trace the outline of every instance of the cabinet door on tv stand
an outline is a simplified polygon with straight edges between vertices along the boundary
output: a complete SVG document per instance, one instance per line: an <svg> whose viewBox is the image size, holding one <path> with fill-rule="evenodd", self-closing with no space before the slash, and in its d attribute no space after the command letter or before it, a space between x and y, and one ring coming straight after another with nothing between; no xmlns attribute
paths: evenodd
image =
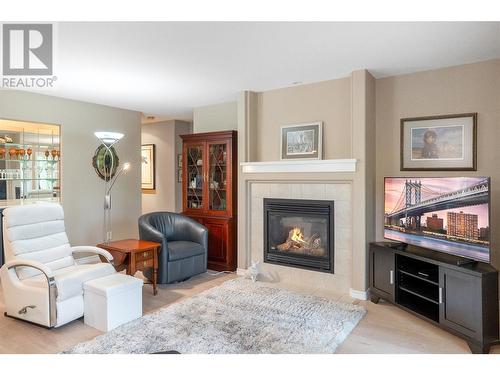
<svg viewBox="0 0 500 375"><path fill-rule="evenodd" d="M440 324L480 342L482 339L482 319L481 314L482 298L481 285L482 279L465 273L443 267L440 267L439 273L440 299Z"/></svg>
<svg viewBox="0 0 500 375"><path fill-rule="evenodd" d="M395 288L395 256L393 250L382 247L372 245L370 248L370 291L374 294L371 298L372 302L378 303L378 297L382 297L388 301L394 302Z"/></svg>

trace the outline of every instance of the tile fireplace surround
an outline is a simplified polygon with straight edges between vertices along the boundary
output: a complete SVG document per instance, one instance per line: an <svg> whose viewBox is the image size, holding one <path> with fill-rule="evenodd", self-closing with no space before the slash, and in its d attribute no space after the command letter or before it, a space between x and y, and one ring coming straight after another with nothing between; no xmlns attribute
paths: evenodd
<svg viewBox="0 0 500 375"><path fill-rule="evenodd" d="M247 207L248 233L247 243L249 260L261 261L261 272L264 280L299 285L306 290L326 289L343 294L349 292L351 280L352 256L352 184L348 181L316 182L298 181L274 181L270 182L256 181L249 181L247 197L250 201ZM309 199L318 200L331 200L335 201L334 216L334 240L335 250L334 259L335 265L333 274L319 272L278 265L263 263L263 198Z"/></svg>

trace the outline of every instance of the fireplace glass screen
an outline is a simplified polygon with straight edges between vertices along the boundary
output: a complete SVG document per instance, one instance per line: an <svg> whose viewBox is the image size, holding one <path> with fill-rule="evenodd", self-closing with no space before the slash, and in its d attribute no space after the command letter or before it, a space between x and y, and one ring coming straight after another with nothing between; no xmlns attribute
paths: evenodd
<svg viewBox="0 0 500 375"><path fill-rule="evenodd" d="M303 200L293 199L274 199L264 198L264 262L333 273L334 247L333 235L334 231L333 221L334 201Z"/></svg>
<svg viewBox="0 0 500 375"><path fill-rule="evenodd" d="M285 253L289 253L319 257L327 257L327 252L328 218L310 216L281 214L272 213L269 217L269 234L270 250Z"/></svg>

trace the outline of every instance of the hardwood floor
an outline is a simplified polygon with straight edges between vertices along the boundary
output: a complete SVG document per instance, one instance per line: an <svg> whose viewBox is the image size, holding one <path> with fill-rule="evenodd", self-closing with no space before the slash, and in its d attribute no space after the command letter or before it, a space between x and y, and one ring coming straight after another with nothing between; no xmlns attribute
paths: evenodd
<svg viewBox="0 0 500 375"><path fill-rule="evenodd" d="M465 341L429 323L382 300L377 304L366 301L357 300L345 294L338 294L324 289L310 290L306 287L290 285L280 285L299 293L311 293L317 296L337 301L362 305L367 309L366 315L339 347L336 353L343 354L447 354L470 354L469 347ZM500 354L500 345L491 348L491 353ZM268 284L272 286L279 286L279 284Z"/></svg>
<svg viewBox="0 0 500 375"><path fill-rule="evenodd" d="M4 306L3 293L0 287L0 309L2 313L0 317L0 353L58 353L80 342L89 340L103 333L84 324L82 318L55 329L48 329L3 316ZM220 284L237 276L230 274L221 274L217 276L212 276L208 274L202 274L181 283L166 285L158 285L158 295L153 297L151 284L145 285L143 289L143 313L147 314L157 309L177 302Z"/></svg>
<svg viewBox="0 0 500 375"><path fill-rule="evenodd" d="M299 286L276 284L268 284L274 287L283 287L301 293L309 293L333 300L360 304L367 308L367 314L339 348L336 353L470 353L466 342L402 310L382 301L377 305L367 301L357 301L346 295L338 295L322 289L311 291ZM83 318L59 328L50 330L24 322L5 317L1 314L0 319L0 353L57 353L80 342L88 340L102 333L83 324ZM230 274L215 275L203 274L182 283L167 285L159 285L158 295L153 297L151 285L146 285L143 290L143 305L144 313L149 313L161 307L177 302L220 284L237 276ZM0 311L4 311L3 296L0 289ZM500 345L492 348L492 353L500 353Z"/></svg>

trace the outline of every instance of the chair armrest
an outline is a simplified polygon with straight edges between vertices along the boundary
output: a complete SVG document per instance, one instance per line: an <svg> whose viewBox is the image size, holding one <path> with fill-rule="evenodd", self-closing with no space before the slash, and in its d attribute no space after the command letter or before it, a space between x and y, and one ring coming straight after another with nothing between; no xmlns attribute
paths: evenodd
<svg viewBox="0 0 500 375"><path fill-rule="evenodd" d="M108 251L98 247L92 246L73 246L72 249L73 254L86 253L92 253L103 256L108 262L112 264L113 260L113 257Z"/></svg>
<svg viewBox="0 0 500 375"><path fill-rule="evenodd" d="M37 269L43 273L47 279L48 297L49 329L57 325L57 297L58 293L57 286L53 273L49 267L42 263L37 261L22 259L15 259L5 263L2 269L6 268L6 275L13 278L16 277L18 282L20 282L15 271L16 267L31 267ZM18 312L22 314L30 306L26 306Z"/></svg>
<svg viewBox="0 0 500 375"><path fill-rule="evenodd" d="M8 269L10 269L20 267L29 267L37 269L40 271L49 279L54 277L52 270L44 264L40 262L31 260L23 259L16 259L6 262L4 266Z"/></svg>
<svg viewBox="0 0 500 375"><path fill-rule="evenodd" d="M162 245L166 245L167 241L166 237L159 231L151 225L144 219L140 217L139 222L139 235L141 240L146 240L161 243Z"/></svg>
<svg viewBox="0 0 500 375"><path fill-rule="evenodd" d="M190 218L185 218L184 227L186 236L189 241L195 242L201 245L207 250L208 244L208 230L205 226Z"/></svg>

